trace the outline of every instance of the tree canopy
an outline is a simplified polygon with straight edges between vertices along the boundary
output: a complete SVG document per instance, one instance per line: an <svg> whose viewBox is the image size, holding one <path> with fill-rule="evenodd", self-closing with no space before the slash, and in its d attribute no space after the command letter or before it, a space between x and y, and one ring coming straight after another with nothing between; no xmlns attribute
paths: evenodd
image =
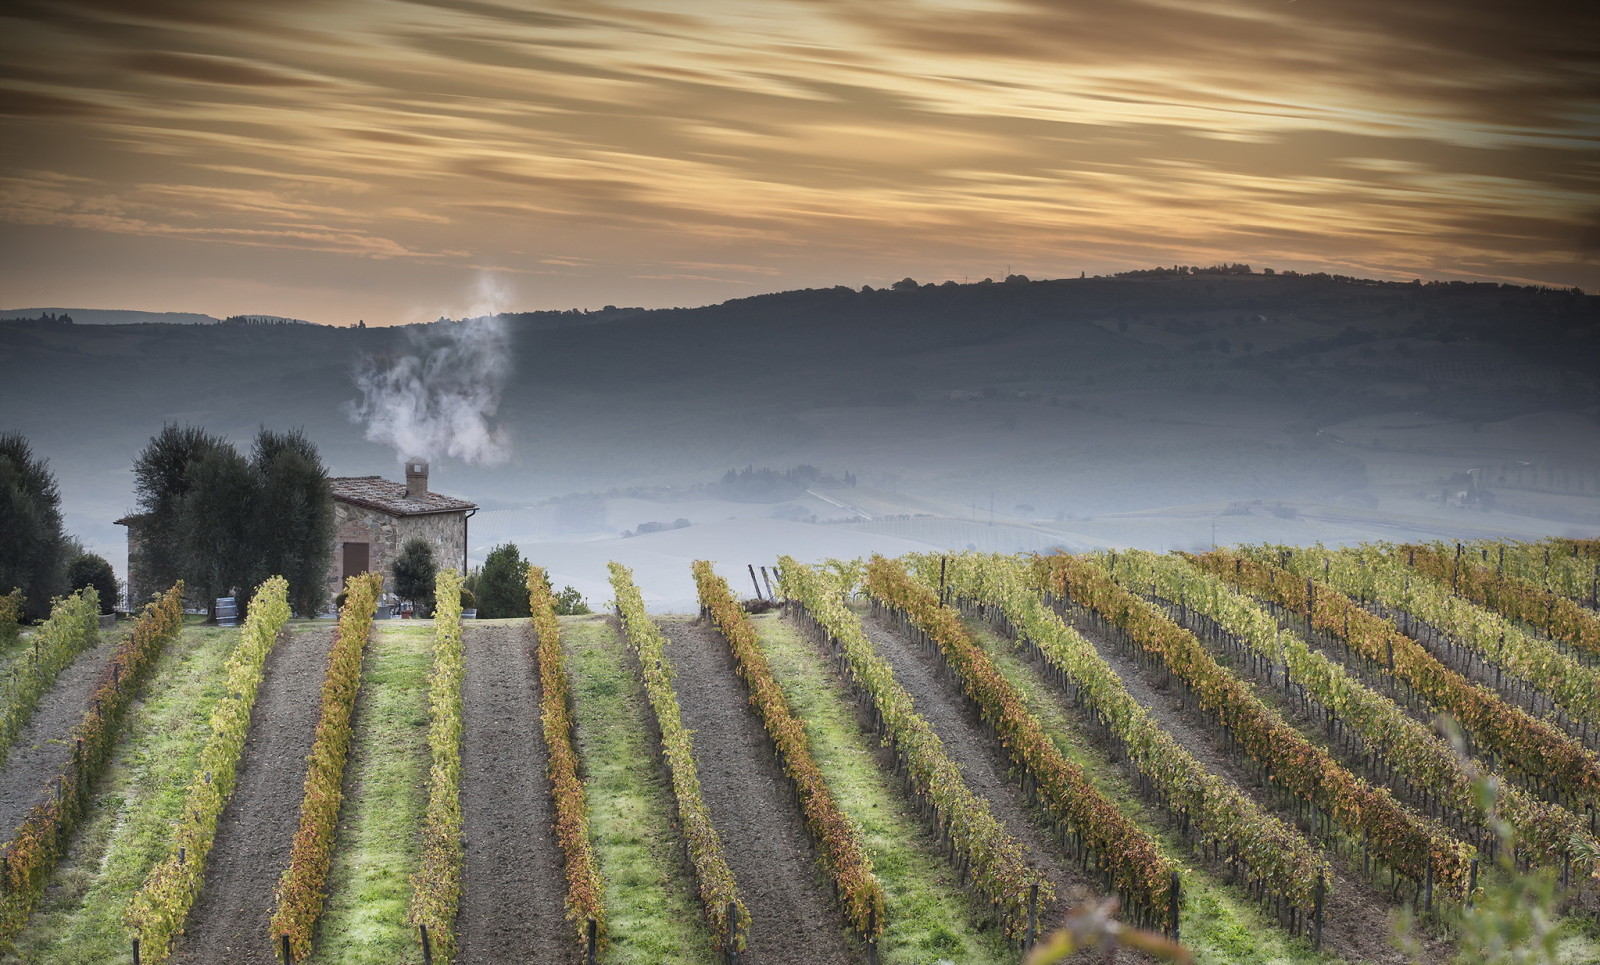
<svg viewBox="0 0 1600 965"><path fill-rule="evenodd" d="M317 448L298 430L280 432L261 427L248 461L227 441L198 427L165 425L134 461L135 493L140 512L133 564L143 584L133 591L139 595L183 579L209 607L216 597L236 590L245 599L256 584L275 574L290 580L290 603L304 617L320 612L326 600L325 578L331 559L334 522L331 490Z"/></svg>
<svg viewBox="0 0 1600 965"><path fill-rule="evenodd" d="M260 555L259 579L282 574L289 582L289 602L296 613L307 617L321 612L327 601L326 577L332 558L335 526L332 490L318 450L299 429L281 433L262 427L252 450L252 464L261 486L256 540Z"/></svg>
<svg viewBox="0 0 1600 965"><path fill-rule="evenodd" d="M70 592L89 586L95 587L98 595L102 614L112 613L119 596L119 585L111 563L97 554L83 553L72 559L66 569L66 589Z"/></svg>
<svg viewBox="0 0 1600 965"><path fill-rule="evenodd" d="M16 588L23 592L22 616L27 619L41 619L49 613L51 598L64 588L64 569L68 548L61 517L59 488L46 460L35 457L27 440L18 433L0 434L0 594Z"/></svg>
<svg viewBox="0 0 1600 965"><path fill-rule="evenodd" d="M526 563L516 545L507 542L492 549L478 575L475 591L477 597L479 617L486 619L530 616L529 596L526 585Z"/></svg>
<svg viewBox="0 0 1600 965"><path fill-rule="evenodd" d="M418 604L425 610L431 610L434 605L435 588L434 584L437 567L432 546L427 540L415 537L406 541L401 550L391 564L395 594L402 599Z"/></svg>

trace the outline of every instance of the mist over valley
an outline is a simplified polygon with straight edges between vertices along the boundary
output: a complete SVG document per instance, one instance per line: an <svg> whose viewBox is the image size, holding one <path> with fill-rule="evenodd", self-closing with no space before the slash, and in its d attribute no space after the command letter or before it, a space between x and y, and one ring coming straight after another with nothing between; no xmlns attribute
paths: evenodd
<svg viewBox="0 0 1600 965"><path fill-rule="evenodd" d="M424 326L341 328L313 325L96 325L0 320L0 408L58 474L68 530L121 567L127 552L117 519L132 508L130 462L163 423L193 424L244 441L260 427L303 427L334 475L397 475L407 455L432 459L432 489L477 502L469 549L474 561L507 540L595 599L604 597L604 561L633 564L651 606L682 609L693 599L684 559L709 558L739 571L787 552L804 559L964 547L1003 552L1128 545L1164 550L1267 540L1298 544L1386 539L1592 534L1600 523L1600 428L1596 422L1596 298L1572 292L1485 284L1397 284L1317 275L1166 271L1102 278L791 291L692 309L509 313Z"/></svg>

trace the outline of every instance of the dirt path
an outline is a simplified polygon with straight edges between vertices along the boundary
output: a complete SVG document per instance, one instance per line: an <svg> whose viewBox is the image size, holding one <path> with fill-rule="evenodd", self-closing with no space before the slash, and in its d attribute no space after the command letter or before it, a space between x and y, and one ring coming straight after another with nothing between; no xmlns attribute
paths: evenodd
<svg viewBox="0 0 1600 965"><path fill-rule="evenodd" d="M45 786L72 758L72 746L68 737L71 728L81 720L88 706L88 701L118 644L125 638L125 632L101 632L98 645L82 653L60 673L51 689L41 697L30 720L18 736L0 770L0 841L7 840L35 804L42 799Z"/></svg>
<svg viewBox="0 0 1600 965"><path fill-rule="evenodd" d="M1134 657L1123 652L1107 635L1080 618L1074 625L1116 672L1131 695L1148 710L1166 732L1214 774L1229 780L1266 810L1305 833L1291 809L1277 808L1272 791L1244 760L1226 748L1220 732L1192 702L1184 707L1178 684L1165 685L1160 669L1144 669ZM1323 941L1325 950L1348 960L1381 963L1410 961L1390 943L1391 902L1365 876L1344 857L1323 849L1331 865L1330 891L1325 903ZM1448 943L1428 942L1424 949L1427 962L1445 961L1454 953Z"/></svg>
<svg viewBox="0 0 1600 965"><path fill-rule="evenodd" d="M173 961L182 965L269 965L278 961L269 932L273 890L288 861L298 822L308 754L320 711L319 697L335 632L327 625L286 630L267 659L233 793L221 816L199 896L191 910L184 933L176 945Z"/></svg>
<svg viewBox="0 0 1600 965"><path fill-rule="evenodd" d="M1094 884L1058 847L1034 808L1030 807L1021 788L1009 778L1010 764L998 742L984 731L982 722L952 674L945 671L936 652L917 643L887 616L867 616L862 619L863 629L879 655L891 663L896 678L914 698L916 710L928 721L944 744L944 751L960 768L974 792L988 801L992 812L1022 846L1029 862L1041 871L1055 887L1056 897L1051 903L1041 902L1039 917L1042 929L1095 891Z"/></svg>
<svg viewBox="0 0 1600 965"><path fill-rule="evenodd" d="M669 618L658 622L669 641L667 655L675 670L674 685L685 725L694 732L694 755L705 798L751 918L747 954L740 959L758 965L796 961L798 952L807 963L843 965L853 959L840 914L832 903L818 870L812 845L760 722L749 705L727 644L709 623Z"/></svg>
<svg viewBox="0 0 1600 965"><path fill-rule="evenodd" d="M458 961L466 965L502 963L561 963L574 960L564 953L575 948L564 914L565 877L553 827L553 810L547 773L547 752L541 729L537 667L531 629L525 622L518 625L477 624L467 620L464 635L466 673L463 688L462 798L465 850L463 892L457 920Z"/></svg>

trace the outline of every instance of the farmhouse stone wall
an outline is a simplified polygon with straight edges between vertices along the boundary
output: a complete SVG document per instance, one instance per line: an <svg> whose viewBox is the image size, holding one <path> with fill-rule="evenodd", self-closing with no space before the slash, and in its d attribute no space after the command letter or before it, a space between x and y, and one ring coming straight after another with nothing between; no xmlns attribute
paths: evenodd
<svg viewBox="0 0 1600 965"><path fill-rule="evenodd" d="M328 576L330 597L343 589L344 544L352 542L369 544L368 569L383 574L385 593L393 593L392 563L406 541L418 536L427 540L434 550L435 562L441 569L449 567L461 568L465 553L466 513L462 511L399 516L335 499L335 550Z"/></svg>

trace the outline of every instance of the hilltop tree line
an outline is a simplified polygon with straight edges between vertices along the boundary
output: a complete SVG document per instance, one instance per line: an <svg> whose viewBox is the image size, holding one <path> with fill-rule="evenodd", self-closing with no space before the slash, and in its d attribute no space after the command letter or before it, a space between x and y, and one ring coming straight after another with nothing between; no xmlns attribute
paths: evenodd
<svg viewBox="0 0 1600 965"><path fill-rule="evenodd" d="M217 596L247 596L249 589L274 574L289 580L291 607L303 617L320 613L327 602L325 581L332 559L334 516L331 487L317 448L298 430L279 432L262 427L247 458L226 440L199 427L168 425L139 454L134 462L135 494L139 512L128 520L133 535L131 564L143 583L139 590L168 586L183 578L193 597L210 607Z"/></svg>
<svg viewBox="0 0 1600 965"><path fill-rule="evenodd" d="M110 613L118 601L119 587L110 563L100 556L85 552L80 544L65 533L60 508L60 491L46 460L35 456L27 439L18 433L0 434L0 595L15 593L21 620L39 620L48 615L52 598L92 585L97 591L102 612Z"/></svg>

